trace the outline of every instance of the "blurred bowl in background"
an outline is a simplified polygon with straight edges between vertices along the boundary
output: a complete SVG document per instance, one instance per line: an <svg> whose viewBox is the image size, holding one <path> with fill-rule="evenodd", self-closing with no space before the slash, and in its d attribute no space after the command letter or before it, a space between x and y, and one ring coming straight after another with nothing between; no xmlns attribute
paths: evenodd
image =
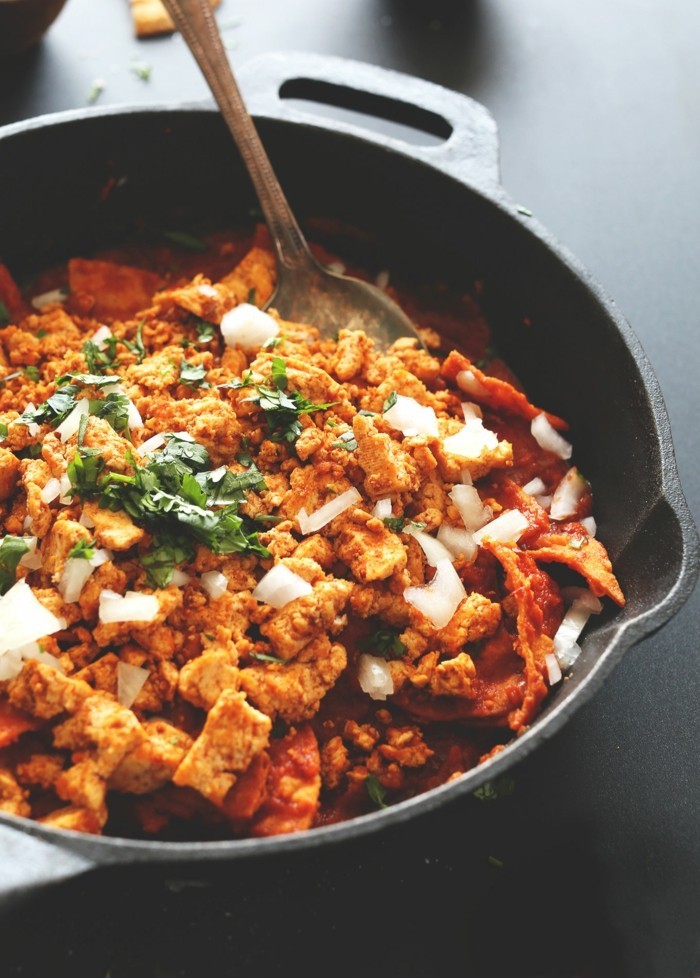
<svg viewBox="0 0 700 978"><path fill-rule="evenodd" d="M0 56L10 56L22 53L38 43L64 7L66 0L0 0Z"/></svg>

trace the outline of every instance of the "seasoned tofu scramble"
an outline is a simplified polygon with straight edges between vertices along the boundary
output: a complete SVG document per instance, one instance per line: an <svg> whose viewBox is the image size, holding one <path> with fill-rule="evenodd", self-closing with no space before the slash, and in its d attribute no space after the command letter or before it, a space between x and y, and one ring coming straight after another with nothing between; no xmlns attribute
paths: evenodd
<svg viewBox="0 0 700 978"><path fill-rule="evenodd" d="M453 296L440 287L408 291L383 283L417 323L423 343L404 338L384 352L362 332L341 328L334 340L262 308L274 290L275 260L264 230L214 235L196 252L183 239L136 256L122 252L72 260L20 288L4 265L0 274L0 810L58 828L136 838L195 839L260 837L302 831L369 813L458 778L526 730L574 665L588 618L625 601L592 515L592 489L575 464L565 421L532 402L494 351L476 294Z"/></svg>

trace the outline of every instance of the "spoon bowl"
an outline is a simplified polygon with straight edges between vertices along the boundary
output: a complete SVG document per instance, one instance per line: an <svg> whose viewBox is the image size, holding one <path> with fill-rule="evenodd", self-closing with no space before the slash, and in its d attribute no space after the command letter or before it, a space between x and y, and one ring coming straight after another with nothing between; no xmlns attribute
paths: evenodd
<svg viewBox="0 0 700 978"><path fill-rule="evenodd" d="M246 108L225 51L214 15L208 0L163 0L164 5L201 69L241 155L254 187L273 242L277 258L277 286L266 307L275 310L281 318L314 326L323 338L334 338L340 328L363 329L379 348L386 348L398 339L408 336L420 344L421 339L412 321L391 298L375 285L327 269L315 259L293 214L261 141L254 123Z"/></svg>

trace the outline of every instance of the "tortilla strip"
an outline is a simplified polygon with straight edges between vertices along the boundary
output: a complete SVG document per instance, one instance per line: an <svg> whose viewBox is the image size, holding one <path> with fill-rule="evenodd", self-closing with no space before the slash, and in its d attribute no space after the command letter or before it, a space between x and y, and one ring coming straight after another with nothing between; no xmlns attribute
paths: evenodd
<svg viewBox="0 0 700 978"><path fill-rule="evenodd" d="M175 27L169 15L159 0L130 0L130 5L135 34L140 37L157 35L174 31ZM212 7L216 8L221 0L210 0Z"/></svg>
<svg viewBox="0 0 700 978"><path fill-rule="evenodd" d="M74 258L68 262L70 292L74 295L79 293L93 298L91 314L100 319L127 319L151 305L153 295L163 284L162 278L157 274L147 270L105 261Z"/></svg>
<svg viewBox="0 0 700 978"><path fill-rule="evenodd" d="M577 523L562 524L560 531L541 535L537 538L527 552L536 561L564 563L586 579L593 594L599 597L608 596L619 606L624 606L625 599L620 586L612 570L612 565L605 548L596 538L588 536L584 528Z"/></svg>
<svg viewBox="0 0 700 978"><path fill-rule="evenodd" d="M568 428L567 422L562 419L531 404L525 395L508 382L484 373L467 357L456 351L452 351L446 359L441 370L442 376L456 384L458 375L461 371L469 371L484 389L483 395L469 394L475 401L484 403L495 409L501 409L531 420L543 412L554 428L564 430Z"/></svg>
<svg viewBox="0 0 700 978"><path fill-rule="evenodd" d="M545 656L553 651L553 641L544 631L544 617L537 591L542 590L536 586L541 574L530 554L486 538L481 545L495 555L506 572L506 585L516 605L517 611L517 637L515 641L515 649L523 660L526 687L521 705L508 715L508 725L516 732L522 731L536 716L539 705L547 694L548 688L544 678L546 671Z"/></svg>

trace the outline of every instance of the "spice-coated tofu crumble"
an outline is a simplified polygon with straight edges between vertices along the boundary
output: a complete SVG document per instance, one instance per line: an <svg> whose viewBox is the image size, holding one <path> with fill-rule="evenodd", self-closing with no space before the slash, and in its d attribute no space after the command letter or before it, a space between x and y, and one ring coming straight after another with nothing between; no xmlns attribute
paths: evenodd
<svg viewBox="0 0 700 978"><path fill-rule="evenodd" d="M597 537L591 486L577 468L565 421L532 402L490 347L488 328L472 296L439 310L393 290L419 328L423 344L407 338L382 351L361 331L342 330L331 340L262 308L274 290L276 262L261 230L245 239L218 238L194 275L107 258L73 258L59 271L59 287L36 294L0 269L0 811L81 832L167 838L254 837L301 831L364 814L458 778L530 726L549 694L575 666L579 637L590 616L625 601L604 545Z"/></svg>

